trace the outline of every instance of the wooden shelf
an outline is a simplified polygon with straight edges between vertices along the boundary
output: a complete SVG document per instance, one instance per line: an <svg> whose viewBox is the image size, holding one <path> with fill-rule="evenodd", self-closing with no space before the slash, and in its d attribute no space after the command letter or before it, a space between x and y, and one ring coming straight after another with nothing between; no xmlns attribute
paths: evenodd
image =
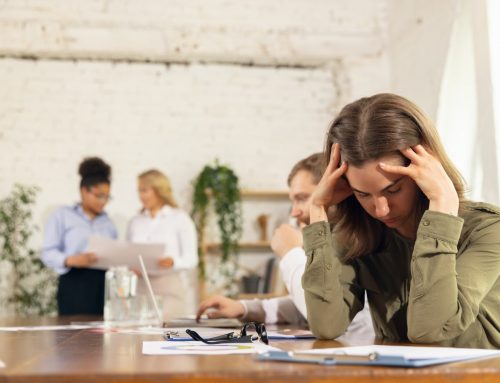
<svg viewBox="0 0 500 383"><path fill-rule="evenodd" d="M288 199L289 195L288 190L276 190L254 189L241 189L240 194L242 198L264 198L279 199ZM206 189L205 192L208 197L212 196L212 189Z"/></svg>
<svg viewBox="0 0 500 383"><path fill-rule="evenodd" d="M271 252L270 242L268 241L259 241L257 242L240 242L239 244L240 250L265 251L267 251ZM220 248L220 243L207 243L206 245L207 251L212 253L217 252Z"/></svg>
<svg viewBox="0 0 500 383"><path fill-rule="evenodd" d="M240 194L243 199L274 200L288 200L289 194L287 190L255 189L240 189ZM260 253L272 253L269 241L258 241L254 242L240 242L239 244L240 250L244 251ZM207 254L220 254L220 243L216 242L207 242L202 245ZM211 189L206 189L205 191L209 198L212 194Z"/></svg>

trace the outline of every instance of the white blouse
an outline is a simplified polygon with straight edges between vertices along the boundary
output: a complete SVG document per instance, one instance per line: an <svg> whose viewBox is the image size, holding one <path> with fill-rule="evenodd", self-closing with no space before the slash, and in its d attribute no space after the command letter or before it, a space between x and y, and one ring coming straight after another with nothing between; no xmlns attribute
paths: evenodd
<svg viewBox="0 0 500 383"><path fill-rule="evenodd" d="M147 210L140 213L131 220L128 226L127 233L127 240L136 243L158 243L165 244L165 252L163 257L171 257L174 261L173 270L192 269L196 267L198 263L197 244L197 238L195 226L189 215L181 209L175 208L165 205L153 218Z"/></svg>

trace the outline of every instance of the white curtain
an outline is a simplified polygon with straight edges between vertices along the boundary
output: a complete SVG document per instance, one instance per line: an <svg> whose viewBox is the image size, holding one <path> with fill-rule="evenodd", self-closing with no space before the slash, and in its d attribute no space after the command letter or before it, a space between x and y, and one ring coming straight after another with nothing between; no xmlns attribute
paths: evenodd
<svg viewBox="0 0 500 383"><path fill-rule="evenodd" d="M496 0L488 0L487 7L488 20L487 24L489 29L489 46L491 62L490 61L492 83L493 87L493 114L495 129L495 140L496 148L500 150L500 1ZM500 180L500 156L497 149L497 180Z"/></svg>
<svg viewBox="0 0 500 383"><path fill-rule="evenodd" d="M447 151L453 161L465 177L468 184L470 198L496 204L500 203L499 170L497 147L493 110L493 101L488 23L486 0L462 0L459 5L451 36L447 60L443 77L439 101L437 125Z"/></svg>

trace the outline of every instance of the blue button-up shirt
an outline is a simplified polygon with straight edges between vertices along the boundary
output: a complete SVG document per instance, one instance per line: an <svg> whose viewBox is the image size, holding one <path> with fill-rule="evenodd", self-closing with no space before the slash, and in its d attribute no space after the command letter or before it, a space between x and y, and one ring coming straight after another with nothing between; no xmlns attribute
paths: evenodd
<svg viewBox="0 0 500 383"><path fill-rule="evenodd" d="M114 239L118 238L115 226L106 213L101 213L92 220L85 214L80 204L59 208L49 219L46 224L44 232L44 238L41 259L46 266L52 268L59 274L66 274L70 269L64 266L65 259L69 256L81 253L86 250L90 235L97 235Z"/></svg>

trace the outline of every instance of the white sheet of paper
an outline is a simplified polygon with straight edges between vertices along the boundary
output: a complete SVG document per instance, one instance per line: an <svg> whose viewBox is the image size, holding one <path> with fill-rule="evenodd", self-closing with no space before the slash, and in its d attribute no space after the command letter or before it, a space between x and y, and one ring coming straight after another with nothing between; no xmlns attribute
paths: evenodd
<svg viewBox="0 0 500 383"><path fill-rule="evenodd" d="M279 349L264 344L259 342L251 343L222 344L210 345L197 341L144 341L143 344L142 353L146 355L218 355L241 354L250 354L269 351L278 351Z"/></svg>
<svg viewBox="0 0 500 383"><path fill-rule="evenodd" d="M113 266L127 266L131 269L140 270L138 255L142 255L145 265L149 275L162 275L168 271L159 267L158 262L165 252L165 244L146 244L134 243L106 238L97 236L90 236L87 251L95 253L98 257L98 261L90 267L100 269L108 269Z"/></svg>
<svg viewBox="0 0 500 383"><path fill-rule="evenodd" d="M477 349L467 348L433 347L405 346L395 346L372 345L368 346L361 346L334 348L308 350L306 351L300 350L299 353L318 354L331 354L366 355L376 353L386 356L402 356L408 360L450 359L463 360L492 356L500 356L500 350Z"/></svg>
<svg viewBox="0 0 500 383"><path fill-rule="evenodd" d="M18 326L0 327L0 331L14 332L23 331L43 331L64 330L76 330L92 328L95 326L81 325L49 325L47 326Z"/></svg>

